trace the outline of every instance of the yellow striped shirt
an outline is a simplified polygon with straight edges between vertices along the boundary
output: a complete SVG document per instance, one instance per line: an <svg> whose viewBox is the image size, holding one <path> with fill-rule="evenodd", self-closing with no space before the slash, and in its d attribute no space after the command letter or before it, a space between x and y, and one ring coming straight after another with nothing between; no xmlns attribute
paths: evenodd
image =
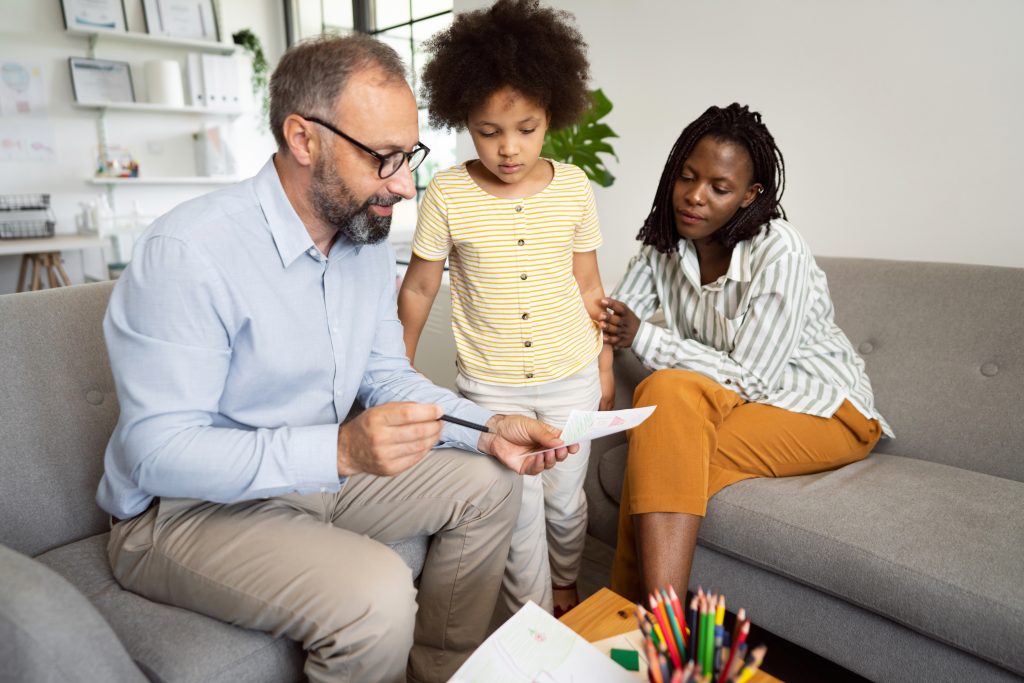
<svg viewBox="0 0 1024 683"><path fill-rule="evenodd" d="M449 260L452 301L452 326L458 353L459 370L467 377L485 383L511 385L538 384L564 378L584 368L602 349L601 333L585 309L573 271L573 253L594 251L602 242L591 184L580 168L551 160L555 174L547 187L530 198L502 199L485 192L470 176L464 163L435 174L419 207L413 254L430 261Z"/></svg>

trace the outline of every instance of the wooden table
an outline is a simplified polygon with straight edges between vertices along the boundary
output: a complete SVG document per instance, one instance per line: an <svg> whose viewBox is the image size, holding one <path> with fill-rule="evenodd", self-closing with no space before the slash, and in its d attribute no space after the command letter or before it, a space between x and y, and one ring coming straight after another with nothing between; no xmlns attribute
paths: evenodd
<svg viewBox="0 0 1024 683"><path fill-rule="evenodd" d="M559 620L591 643L635 630L637 625L634 613L635 605L607 588L603 588L566 614ZM780 683L779 680L762 671L759 671L750 679L751 683Z"/></svg>

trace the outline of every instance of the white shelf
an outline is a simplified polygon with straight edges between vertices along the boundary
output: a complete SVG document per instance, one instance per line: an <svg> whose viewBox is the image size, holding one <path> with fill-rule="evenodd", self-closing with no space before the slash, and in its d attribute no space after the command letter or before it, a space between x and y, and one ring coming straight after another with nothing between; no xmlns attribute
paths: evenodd
<svg viewBox="0 0 1024 683"><path fill-rule="evenodd" d="M95 185L224 185L239 182L240 178L234 177L196 177L147 177L125 178L104 178L96 177L88 179L89 183Z"/></svg>
<svg viewBox="0 0 1024 683"><path fill-rule="evenodd" d="M188 105L180 106L134 102L106 102L102 103L76 102L73 106L80 109L138 112L194 114L208 116L215 116L236 117L241 115L245 112L240 109L214 109L209 107Z"/></svg>
<svg viewBox="0 0 1024 683"><path fill-rule="evenodd" d="M175 47L220 54L234 54L239 47L231 43L226 43L202 40L170 37L137 32L101 30L66 29L66 33L70 35L105 41L147 44L153 46Z"/></svg>

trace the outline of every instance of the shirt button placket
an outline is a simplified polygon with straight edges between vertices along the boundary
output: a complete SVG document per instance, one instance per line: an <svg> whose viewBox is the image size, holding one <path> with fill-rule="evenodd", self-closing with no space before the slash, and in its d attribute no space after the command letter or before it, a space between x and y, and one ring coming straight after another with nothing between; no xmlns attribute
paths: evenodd
<svg viewBox="0 0 1024 683"><path fill-rule="evenodd" d="M523 309L520 314L520 325L524 351L523 359L524 377L531 380L534 376L534 369L533 356L531 352L533 344L529 309L531 305L527 290L522 287L520 299L521 305ZM523 204L518 204L513 207L516 214L515 226L517 262L522 266L526 263L527 254L526 250L521 248L526 247L526 223L523 214ZM519 277L522 282L528 281L528 272L522 272Z"/></svg>

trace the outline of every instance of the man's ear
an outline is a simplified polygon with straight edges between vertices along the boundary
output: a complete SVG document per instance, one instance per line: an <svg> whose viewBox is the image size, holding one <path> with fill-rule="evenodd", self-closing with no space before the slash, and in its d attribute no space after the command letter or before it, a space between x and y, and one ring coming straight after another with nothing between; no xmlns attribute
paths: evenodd
<svg viewBox="0 0 1024 683"><path fill-rule="evenodd" d="M319 150L319 137L312 134L313 124L297 115L291 114L285 120L282 127L285 144L288 152L301 166L310 166Z"/></svg>
<svg viewBox="0 0 1024 683"><path fill-rule="evenodd" d="M741 208L746 208L755 201L756 197L764 191L763 186L759 183L753 183L747 190L741 203Z"/></svg>

